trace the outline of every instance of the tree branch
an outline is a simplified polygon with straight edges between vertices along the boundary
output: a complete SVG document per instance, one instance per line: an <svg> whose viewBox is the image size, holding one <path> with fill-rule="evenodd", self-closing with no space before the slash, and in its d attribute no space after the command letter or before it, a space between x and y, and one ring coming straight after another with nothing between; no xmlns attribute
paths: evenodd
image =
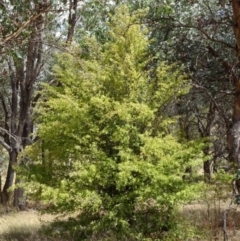
<svg viewBox="0 0 240 241"><path fill-rule="evenodd" d="M8 42L15 38L17 38L22 32L29 24L37 19L42 14L50 9L51 5L51 4L47 6L47 7L37 14L30 17L29 20L24 23L18 30L13 33L6 36L6 37L0 44L1 45L3 46L4 45Z"/></svg>
<svg viewBox="0 0 240 241"><path fill-rule="evenodd" d="M209 92L204 86L201 86L196 84L192 84L195 88L204 90L204 91L208 96L213 103L215 107L219 113L220 114L221 114L225 122L227 129L228 129L230 125L229 121L222 110L221 110L216 102L216 101Z"/></svg>
<svg viewBox="0 0 240 241"><path fill-rule="evenodd" d="M217 39L216 39L212 37L202 28L198 26L188 25L188 24L186 25L177 20L173 17L169 16L170 17L165 17L159 18L152 22L156 22L160 20L168 20L173 22L173 25L172 26L176 28L182 28L191 29L195 29L202 33L207 39L212 41L213 42L219 43L226 46L227 47L236 50L236 49L235 45L231 45L231 44L221 40ZM174 24L175 21L176 24Z"/></svg>
<svg viewBox="0 0 240 241"><path fill-rule="evenodd" d="M217 39L216 39L212 37L202 28L196 26L188 25L184 25L179 22L180 25L178 26L176 25L175 27L180 27L189 28L196 29L202 33L207 39L213 42L219 43L226 46L226 47L236 50L236 49L235 45L232 45L224 41Z"/></svg>
<svg viewBox="0 0 240 241"><path fill-rule="evenodd" d="M5 142L1 139L0 138L0 143L7 151L11 151L12 148Z"/></svg>

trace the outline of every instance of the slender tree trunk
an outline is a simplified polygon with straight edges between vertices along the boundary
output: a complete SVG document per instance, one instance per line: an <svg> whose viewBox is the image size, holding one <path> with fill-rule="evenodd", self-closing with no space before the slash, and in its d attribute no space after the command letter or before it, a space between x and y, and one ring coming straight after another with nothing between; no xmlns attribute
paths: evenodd
<svg viewBox="0 0 240 241"><path fill-rule="evenodd" d="M20 187L19 187L14 190L14 198L13 196L14 201L13 203L15 207L17 207L21 210L25 210L26 206L26 198L24 196L24 188ZM21 183L21 180L17 178L16 177L15 183L16 185Z"/></svg>
<svg viewBox="0 0 240 241"><path fill-rule="evenodd" d="M2 203L2 172L0 169L0 203Z"/></svg>
<svg viewBox="0 0 240 241"><path fill-rule="evenodd" d="M204 178L206 182L209 182L211 179L212 172L211 168L212 162L211 160L206 160L208 161L204 161L203 165L204 173Z"/></svg>
<svg viewBox="0 0 240 241"><path fill-rule="evenodd" d="M201 137L205 137L210 138L211 136L212 128L214 121L215 117L215 113L216 109L215 102L214 104L211 100L209 107L209 109L207 117L207 123L205 128L203 132L203 136ZM212 170L212 168L213 160L212 159L204 161L203 165L205 181L207 181L207 182L211 180ZM206 155L210 155L211 150L211 148L208 144L208 146L204 151L204 152Z"/></svg>
<svg viewBox="0 0 240 241"><path fill-rule="evenodd" d="M237 168L240 168L240 77L238 77L235 82L235 98L233 108L232 126L228 133L228 144L230 155L231 160L234 162ZM232 0L233 17L234 31L236 42L237 54L240 61L240 1L238 0Z"/></svg>
<svg viewBox="0 0 240 241"><path fill-rule="evenodd" d="M67 43L71 43L74 35L75 26L77 21L77 9L78 1L80 0L69 0L69 11L68 22L69 26L68 28Z"/></svg>
<svg viewBox="0 0 240 241"><path fill-rule="evenodd" d="M238 80L236 84L236 90L234 103L233 110L232 126L228 133L228 145L230 154L230 158L234 163L237 168L240 168L240 81Z"/></svg>
<svg viewBox="0 0 240 241"><path fill-rule="evenodd" d="M8 189L14 184L15 176L14 165L16 165L16 162L18 153L15 151L13 151L9 153L9 159L10 157L8 168L7 175L4 187L3 186L2 197L2 203L10 207L12 199L11 201L13 191L9 191Z"/></svg>

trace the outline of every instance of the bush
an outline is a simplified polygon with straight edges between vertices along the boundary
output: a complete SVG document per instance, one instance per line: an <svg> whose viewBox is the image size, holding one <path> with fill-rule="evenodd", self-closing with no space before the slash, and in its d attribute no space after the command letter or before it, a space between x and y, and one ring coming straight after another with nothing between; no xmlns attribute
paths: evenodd
<svg viewBox="0 0 240 241"><path fill-rule="evenodd" d="M203 158L202 149L204 145L202 141L187 142L180 137L175 118L170 118L163 111L166 105L188 91L188 81L176 65L172 66L162 63L155 72L146 68L148 62L147 49L149 42L147 38L148 33L146 28L138 23L141 12L130 14L125 6L121 6L116 11L116 15L112 16L110 24L109 41L102 45L93 39L88 39L88 54L78 47L73 47L72 54L64 54L58 57L58 63L54 68L56 77L59 82L58 86L45 86L44 97L37 110L38 132L41 141L34 144L26 151L31 162L25 171L26 185L30 193L51 204L51 212L71 214L77 212L81 213L65 225L60 222L61 230L69 230L77 240L88 240L92 236L101 237L106 236L114 237L118 240L142 240L146 238L162 239L166 233L176 228L176 207L185 201L190 199L196 194L196 185L182 178L187 167L196 165Z"/></svg>

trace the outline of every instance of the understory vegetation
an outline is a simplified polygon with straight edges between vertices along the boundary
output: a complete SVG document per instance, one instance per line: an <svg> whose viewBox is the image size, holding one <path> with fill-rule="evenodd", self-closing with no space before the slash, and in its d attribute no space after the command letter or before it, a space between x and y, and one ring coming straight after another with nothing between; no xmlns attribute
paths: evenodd
<svg viewBox="0 0 240 241"><path fill-rule="evenodd" d="M189 91L189 81L179 66L160 63L155 71L147 66L150 60L147 54L149 42L147 37L148 31L144 25L139 25L140 18L145 12L140 10L131 15L126 5L118 8L109 25L109 39L103 44L99 43L93 38L86 38L84 47L73 46L68 49L68 53L57 55L57 63L53 68L58 84L54 86L45 85L42 93L44 97L38 104L35 113L40 140L27 148L24 153L29 160L26 168L19 168L19 174L29 195L44 201L50 205L48 212L68 214L79 212L65 226L63 222L57 222L63 232L75 234L77 240L88 240L90 236L100 237L104 234L107 239L128 240L163 239L173 231L177 233L178 223L176 218L179 205L194 198L198 193L199 184L192 181L190 177L182 178L188 166L197 169L204 158L205 140L186 141L178 127L176 118L163 111L170 103Z"/></svg>
<svg viewBox="0 0 240 241"><path fill-rule="evenodd" d="M227 183L221 180L222 185L219 182L217 186L210 184L202 188L201 197L185 205L181 205L173 217L176 224L175 228L165 233L164 238L159 239L154 237L154 233L150 238L138 238L134 237L122 238L117 237L110 229L106 228L106 232L90 234L86 240L112 240L163 240L176 241L174 240L184 241L188 240L195 241L224 240L223 223L223 213L228 207L229 209L231 193L225 190ZM82 234L77 227L79 227L77 212L71 215L69 214L56 215L43 213L44 209L39 210L39 204L33 206L29 206L28 210L21 212L12 209L7 214L4 206L0 207L0 236L2 241L33 241L37 240L44 241L68 241L83 240ZM239 239L239 220L240 222L239 208L235 205L231 205L232 209L229 211L227 221L227 233L229 240L236 241ZM145 217L150 218L154 213L149 212ZM205 195L207 190L209 194ZM218 190L220 186L222 189Z"/></svg>

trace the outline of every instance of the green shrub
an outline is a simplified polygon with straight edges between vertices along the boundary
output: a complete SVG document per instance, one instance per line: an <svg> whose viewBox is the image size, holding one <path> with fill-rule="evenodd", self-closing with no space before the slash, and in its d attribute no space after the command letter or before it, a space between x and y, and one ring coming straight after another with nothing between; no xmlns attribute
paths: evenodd
<svg viewBox="0 0 240 241"><path fill-rule="evenodd" d="M176 65L170 67L165 63L161 63L155 74L151 75L152 71L146 68L148 62L147 49L149 43L147 29L138 23L141 12L130 14L125 6L121 6L116 11L116 15L111 17L109 37L109 41L103 45L99 44L95 39L88 39L88 55L79 46L70 48L68 53L58 56L58 63L54 69L59 86L45 86L43 101L38 106L36 112L40 141L28 148L25 153L31 161L26 169L22 171L26 181L26 187L30 193L50 204L52 212L69 214L79 212L77 216L66 223L60 223L60 230L70 232L76 240L87 240L91 237L114 237L118 240L133 240L162 239L166 234L177 227L176 208L185 201L190 200L196 193L197 187L189 180L182 180L186 168L202 161L203 155L201 150L204 146L202 141L187 142L180 137L175 118L169 118L164 111L165 106L187 92L189 82Z"/></svg>

